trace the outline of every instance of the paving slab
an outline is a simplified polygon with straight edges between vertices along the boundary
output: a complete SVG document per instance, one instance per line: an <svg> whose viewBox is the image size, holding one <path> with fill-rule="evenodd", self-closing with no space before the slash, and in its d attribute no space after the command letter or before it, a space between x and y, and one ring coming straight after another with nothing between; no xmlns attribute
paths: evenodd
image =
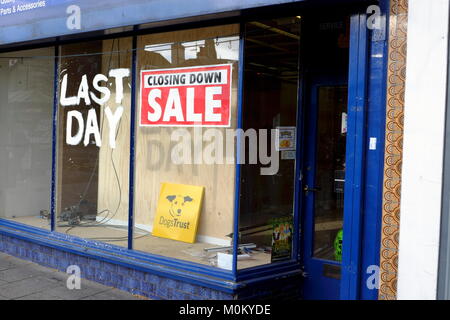
<svg viewBox="0 0 450 320"><path fill-rule="evenodd" d="M60 286L46 290L48 294L59 297L65 300L79 300L102 292L112 290L108 287L100 288L94 288L83 285L83 281L81 281L81 289L74 289L70 290L64 286Z"/></svg>
<svg viewBox="0 0 450 320"><path fill-rule="evenodd" d="M38 292L16 299L17 300L63 300L62 298L49 295L47 292Z"/></svg>
<svg viewBox="0 0 450 320"><path fill-rule="evenodd" d="M81 300L139 300L143 298L141 298L128 294L125 292L119 290L113 289L112 290L101 292L84 298Z"/></svg>
<svg viewBox="0 0 450 320"><path fill-rule="evenodd" d="M103 300L140 300L144 298L137 297L129 293L91 281L85 279L81 279L81 288L71 290L67 288L67 280L70 275L54 269L44 267L29 261L22 260L0 252L0 300Z"/></svg>
<svg viewBox="0 0 450 320"><path fill-rule="evenodd" d="M37 270L32 270L31 268L19 267L12 267L5 270L0 271L0 280L7 282L13 282L33 277L39 275L41 272Z"/></svg>
<svg viewBox="0 0 450 320"><path fill-rule="evenodd" d="M15 299L19 298L35 293L50 289L58 285L58 284L51 280L37 276L38 277L33 277L14 282L10 282L6 284L0 285L0 295L11 299Z"/></svg>

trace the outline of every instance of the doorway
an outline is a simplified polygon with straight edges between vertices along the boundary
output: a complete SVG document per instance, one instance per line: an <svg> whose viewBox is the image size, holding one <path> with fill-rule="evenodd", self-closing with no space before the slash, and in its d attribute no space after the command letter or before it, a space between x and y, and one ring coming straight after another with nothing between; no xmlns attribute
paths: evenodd
<svg viewBox="0 0 450 320"><path fill-rule="evenodd" d="M357 14L351 15L333 15L317 17L306 22L304 27L306 39L304 48L306 57L303 90L303 132L300 176L301 182L299 190L301 223L300 257L305 276L302 288L303 299L336 299L347 298L348 290L357 291L359 272L359 257L357 253L360 247L360 222L361 205L358 201L361 191L356 187L361 185L362 173L357 171L362 169L364 136L364 124L366 41L365 17Z"/></svg>
<svg viewBox="0 0 450 320"><path fill-rule="evenodd" d="M255 244L257 248L265 253L266 259L254 260L252 265L244 261L238 261L238 269L275 264L298 262L306 275L301 288L303 299L339 299L345 297L342 293L351 286L356 287L358 274L346 267L359 265L358 257L352 253L358 251L360 239L353 236L359 232L360 227L356 222L360 212L357 201L360 191L354 185L361 185L359 171L363 161L361 155L364 138L365 64L366 28L364 15L333 11L328 14L309 11L285 18L268 19L250 22L245 25L244 52L244 82L242 126L244 130L277 130L288 137L286 146L281 144L282 139L276 138L274 143L280 152L279 171L274 175L260 175L262 164L246 164L241 166L239 209L239 244ZM245 155L249 155L248 144L245 144ZM281 239L283 233L289 234Z"/></svg>

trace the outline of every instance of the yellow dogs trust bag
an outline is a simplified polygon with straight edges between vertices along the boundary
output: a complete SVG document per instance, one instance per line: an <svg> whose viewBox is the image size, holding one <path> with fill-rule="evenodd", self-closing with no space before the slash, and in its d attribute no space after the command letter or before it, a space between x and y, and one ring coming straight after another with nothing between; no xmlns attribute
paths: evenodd
<svg viewBox="0 0 450 320"><path fill-rule="evenodd" d="M158 203L157 209L154 221L152 235L159 237L166 238L191 243L195 242L204 191L204 187L169 183L162 183Z"/></svg>

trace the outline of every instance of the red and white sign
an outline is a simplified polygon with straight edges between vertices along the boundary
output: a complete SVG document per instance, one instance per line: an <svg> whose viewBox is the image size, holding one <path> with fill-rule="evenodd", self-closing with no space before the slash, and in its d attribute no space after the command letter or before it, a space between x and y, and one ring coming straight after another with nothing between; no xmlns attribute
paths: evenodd
<svg viewBox="0 0 450 320"><path fill-rule="evenodd" d="M194 126L213 127L229 127L231 115L230 109L231 99L231 78L232 64L195 67L177 68L141 71L141 103L140 126L175 126L190 127Z"/></svg>

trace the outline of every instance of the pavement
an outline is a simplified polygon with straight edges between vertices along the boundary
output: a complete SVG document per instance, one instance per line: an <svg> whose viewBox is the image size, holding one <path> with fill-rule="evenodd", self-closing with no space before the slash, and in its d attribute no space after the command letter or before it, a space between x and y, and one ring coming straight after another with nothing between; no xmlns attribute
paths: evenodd
<svg viewBox="0 0 450 320"><path fill-rule="evenodd" d="M144 299L126 292L91 281L82 279L80 289L68 289L66 284L70 275L66 273L53 269L44 267L29 261L23 260L0 252L0 300L139 300Z"/></svg>

